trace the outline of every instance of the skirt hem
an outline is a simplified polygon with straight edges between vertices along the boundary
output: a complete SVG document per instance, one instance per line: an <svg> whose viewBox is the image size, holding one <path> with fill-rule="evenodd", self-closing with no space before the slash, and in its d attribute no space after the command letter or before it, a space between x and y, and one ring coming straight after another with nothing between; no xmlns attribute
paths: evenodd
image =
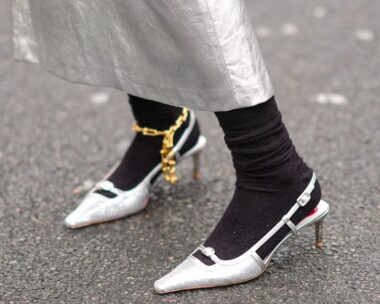
<svg viewBox="0 0 380 304"><path fill-rule="evenodd" d="M184 89L172 88L162 88L152 85L141 84L134 82L129 82L119 86L112 83L102 83L89 80L85 80L78 78L75 79L63 72L66 68L51 70L40 62L33 61L19 56L14 56L12 60L30 64L39 65L44 70L53 75L68 82L76 84L98 87L109 88L118 90L128 94L174 106L181 107L188 107L194 110L215 112L224 111L229 111L235 109L253 106L263 103L270 99L274 94L273 90L266 91L266 94L250 100L250 102L242 104L237 104L235 100L230 100L230 104L225 101L232 98L229 96L222 96L217 100L212 101L208 99L207 103L203 102L205 96L214 96L216 95L209 92L216 93L215 91L210 91L210 90L202 92L198 91L189 91ZM70 67L73 68L81 69L78 67Z"/></svg>

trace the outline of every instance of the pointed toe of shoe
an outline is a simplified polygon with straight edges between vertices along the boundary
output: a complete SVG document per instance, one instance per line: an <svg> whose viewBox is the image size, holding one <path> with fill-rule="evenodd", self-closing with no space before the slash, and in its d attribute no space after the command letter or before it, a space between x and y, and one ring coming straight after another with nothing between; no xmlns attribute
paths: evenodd
<svg viewBox="0 0 380 304"><path fill-rule="evenodd" d="M209 266L204 264L194 256L190 255L189 257L169 273L154 283L155 290L159 293L168 293L183 290L219 287L244 282L255 278L261 274L264 269L255 259L248 255L231 262L220 262Z"/></svg>
<svg viewBox="0 0 380 304"><path fill-rule="evenodd" d="M160 279L160 280L155 281L154 284L154 288L156 292L161 293L165 293L170 292L167 290L169 290L166 285L165 280Z"/></svg>
<svg viewBox="0 0 380 304"><path fill-rule="evenodd" d="M90 225L95 222L91 219L91 215L87 213L82 212L77 208L65 218L64 223L66 227L73 229L79 228Z"/></svg>
<svg viewBox="0 0 380 304"><path fill-rule="evenodd" d="M75 216L74 212L73 212L66 217L64 221L65 226L72 229L79 228L81 226L81 222L77 220L76 216Z"/></svg>
<svg viewBox="0 0 380 304"><path fill-rule="evenodd" d="M188 258L169 273L155 282L154 287L155 291L159 293L168 293L184 289L191 288L191 280L187 275L189 271L192 267L188 261ZM183 265L186 264L186 267Z"/></svg>
<svg viewBox="0 0 380 304"><path fill-rule="evenodd" d="M89 214L83 213L76 210L75 210L65 218L64 223L66 227L73 229L75 229L87 226L93 224L97 222L95 218Z"/></svg>
<svg viewBox="0 0 380 304"><path fill-rule="evenodd" d="M168 293L183 290L193 289L207 287L209 282L209 278L207 277L207 273L203 270L199 264L201 262L196 260L196 258L190 256L173 270L169 273L155 282L154 287L155 291L159 293Z"/></svg>
<svg viewBox="0 0 380 304"><path fill-rule="evenodd" d="M64 223L66 226L72 229L80 228L86 226L96 223L101 222L105 220L105 205L102 201L102 196L95 194L90 194L81 202L76 209L65 218Z"/></svg>

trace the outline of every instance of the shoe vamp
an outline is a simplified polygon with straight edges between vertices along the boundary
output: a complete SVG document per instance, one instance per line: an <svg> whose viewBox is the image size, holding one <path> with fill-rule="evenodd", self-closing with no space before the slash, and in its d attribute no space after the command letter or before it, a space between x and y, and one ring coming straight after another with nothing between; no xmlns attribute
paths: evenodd
<svg viewBox="0 0 380 304"><path fill-rule="evenodd" d="M254 259L250 256L232 265L223 265L217 264L210 266L205 265L194 257L189 257L169 274L168 273L168 278L178 284L177 288L187 288L208 287L232 284L238 282L249 280L255 277L261 273L260 267Z"/></svg>

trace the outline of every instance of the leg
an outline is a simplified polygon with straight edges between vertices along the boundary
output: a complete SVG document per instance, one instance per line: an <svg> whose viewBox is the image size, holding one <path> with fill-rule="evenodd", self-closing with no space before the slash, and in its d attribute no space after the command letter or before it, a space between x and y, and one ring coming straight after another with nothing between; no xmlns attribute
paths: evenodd
<svg viewBox="0 0 380 304"><path fill-rule="evenodd" d="M124 190L128 190L134 188L161 160L160 152L162 145L162 137L151 137L145 136L141 133L137 133L125 154L120 164L110 176L108 180L114 183L115 187ZM176 120L182 112L182 108L168 105L130 95L129 100L134 117L140 126L147 127L159 130L167 130ZM197 122L191 135L182 149L182 153L194 146L199 136L200 132ZM175 143L179 139L189 123L189 119L187 119L175 135Z"/></svg>
<svg viewBox="0 0 380 304"><path fill-rule="evenodd" d="M268 102L251 107L215 113L225 134L225 141L231 152L236 173L236 188L232 199L221 219L205 242L191 255L175 269L155 283L156 292L165 293L180 290L221 286L234 284L253 279L264 272L277 246L291 233L295 234L305 225L318 223L328 213L328 205L321 200L321 190L313 172L305 163L295 150L273 96ZM321 237L321 225L317 225L317 242Z"/></svg>
<svg viewBox="0 0 380 304"><path fill-rule="evenodd" d="M284 124L274 98L260 105L226 112L218 112L216 115L225 134L225 140L228 147L231 151L236 172L236 189L231 202L220 221L205 243L205 247L213 247L218 254L219 258L229 260L241 255L262 238L290 209L311 180L313 173L296 151ZM314 209L320 200L321 194L319 184L316 183L311 199L305 207L299 209L290 220L296 225ZM258 255L263 259L268 255L291 229L285 224L280 230L257 250ZM212 262L199 251L194 255L207 264Z"/></svg>

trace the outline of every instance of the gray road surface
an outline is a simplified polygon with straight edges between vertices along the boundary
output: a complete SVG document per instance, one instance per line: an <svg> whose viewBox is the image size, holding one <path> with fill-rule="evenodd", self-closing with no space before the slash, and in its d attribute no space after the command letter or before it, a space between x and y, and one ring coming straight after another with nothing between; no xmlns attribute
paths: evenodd
<svg viewBox="0 0 380 304"><path fill-rule="evenodd" d="M171 188L161 180L155 185L149 207L138 216L76 231L69 230L62 225L62 220L74 207L83 195L87 186L96 181L121 157L132 136L130 126L132 121L125 95L114 90L74 85L52 76L37 66L11 61L9 0L0 3L0 303L379 303L380 187L380 2L371 0L310 0L306 1L286 0L247 1L276 89L285 120L298 149L316 171L323 187L324 198L331 204L331 212L325 224L326 248L323 253L313 249L313 228L305 229L297 239L293 239L276 255L267 272L257 280L239 286L166 295L155 295L152 285L155 280L166 273L191 252L208 234L221 215L232 194L234 178L229 152L224 148L222 134L212 114L198 113L209 144L203 156L203 181L193 183L189 173L192 163L186 162L179 167L180 183Z"/></svg>

